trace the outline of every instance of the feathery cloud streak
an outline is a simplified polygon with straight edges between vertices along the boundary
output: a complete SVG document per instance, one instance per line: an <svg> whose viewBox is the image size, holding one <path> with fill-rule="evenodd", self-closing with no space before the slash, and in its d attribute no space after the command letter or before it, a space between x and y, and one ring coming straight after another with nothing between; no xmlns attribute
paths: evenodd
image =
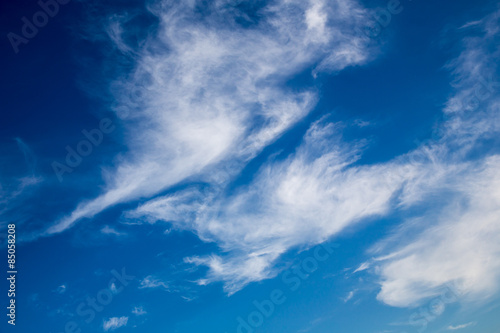
<svg viewBox="0 0 500 333"><path fill-rule="evenodd" d="M48 229L47 234L62 232L83 217L90 217L115 204L154 195L188 177L202 173L207 167L229 160L233 163L245 163L290 127L311 111L317 98L313 90L295 92L283 87L285 81L306 68L315 65L323 71L338 71L346 67L364 63L368 59L367 38L354 33L356 27L366 20L366 11L354 1L339 0L329 1L312 0L308 1L275 1L260 10L261 18L249 26L241 26L234 18L243 14L232 2L216 1L210 9L211 13L201 21L196 16L196 4L157 1L147 9L159 19L158 31L147 38L135 49L124 42L127 32L122 28L126 17L111 16L108 32L117 49L129 55L136 65L133 71L114 83L118 104L115 109L129 133L128 139L129 153L118 158L116 168L106 170L104 174L107 185L105 192L97 198L80 204L73 212Z"/></svg>
<svg viewBox="0 0 500 333"><path fill-rule="evenodd" d="M378 296L381 301L394 306L413 306L439 294L440 287L449 283L456 285L462 295L462 300L487 300L498 291L500 276L500 246L498 242L500 238L500 156L495 153L486 152L475 160L467 161L467 156L481 148L481 142L498 136L500 128L500 105L497 63L500 53L495 47L500 39L500 12L498 11L471 25L478 31L463 39L463 52L449 65L455 78L456 94L451 97L445 109L452 117L445 125L443 138L433 150L441 153L432 155L434 160L440 163L443 177L437 182L435 177L417 192L423 197L437 191L453 193L445 206L436 213L429 214L426 222L420 222L426 227L415 236L399 235L407 240L406 245L392 248L383 242L376 247L375 252L383 255L377 267L381 278L381 291Z"/></svg>
<svg viewBox="0 0 500 333"><path fill-rule="evenodd" d="M350 225L370 216L386 214L397 208L403 209L416 205L428 206L433 203L436 195L443 197L449 204L435 221L438 226L426 228L429 224L423 223L421 236L405 248L386 255L377 269L382 278L379 299L388 304L396 306L410 306L438 293L444 284L454 282L476 299L496 290L498 248L494 240L498 238L498 183L498 157L487 154L476 161L469 161L467 155L483 139L498 133L498 95L491 94L490 99L482 99L483 106L473 114L467 114L465 107L453 112L440 130L440 138L390 162L371 165L355 165L361 149L358 145L342 142L334 125L321 121L312 125L301 146L286 161L270 162L263 166L255 180L232 197L220 197L211 192L207 194L194 189L152 200L129 214L132 218L147 218L150 222L167 221L194 232L203 240L215 242L223 249L224 255L185 258L189 262L210 267L207 278L200 280L201 284L223 280L226 292L233 293L248 283L275 276L274 264L281 254L293 248L321 243ZM455 81L462 106L472 97L462 92L478 85L466 73L471 60L470 53L480 47L487 48L496 38L490 23L498 14L494 14L483 21L489 28L482 38L464 40L464 53L451 64L454 76L466 78ZM483 55L481 66L485 72L492 72L495 55ZM468 244L478 250L471 252ZM449 103L445 111L450 112Z"/></svg>

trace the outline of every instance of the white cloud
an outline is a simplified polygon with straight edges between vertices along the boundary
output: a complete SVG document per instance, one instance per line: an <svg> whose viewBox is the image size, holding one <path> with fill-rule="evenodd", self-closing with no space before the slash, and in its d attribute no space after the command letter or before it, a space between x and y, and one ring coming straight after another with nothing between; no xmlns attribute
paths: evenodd
<svg viewBox="0 0 500 333"><path fill-rule="evenodd" d="M438 171L425 181L413 187L406 204L446 196L446 201L433 211L425 211L425 216L408 222L397 235L378 244L373 250L382 256L374 271L381 276L381 288L378 299L389 305L404 307L417 305L438 294L444 285L453 284L459 288L462 301L479 301L486 300L498 291L500 276L500 224L498 218L500 214L500 155L492 155L466 162L463 158L476 148L480 140L497 137L500 127L498 87L495 83L490 88L497 87L486 95L478 94L490 90L481 80L489 73L496 73L498 53L490 54L490 46L495 45L498 35L498 19L500 11L488 16L474 26L480 26L482 34L464 38L464 50L456 60L451 62L457 93L451 98L445 111L453 113L445 128L441 142L435 145L429 156L438 166ZM405 245L394 245L394 240ZM478 102L470 104L471 99ZM496 76L489 82L495 82Z"/></svg>
<svg viewBox="0 0 500 333"><path fill-rule="evenodd" d="M382 279L380 292L377 298L390 305L397 306L411 306L438 295L441 287L447 283L452 283L458 286L463 298L485 299L497 292L500 275L500 245L498 241L500 234L500 225L497 220L500 215L500 156L495 156L478 165L471 165L467 170L467 174L456 175L457 183L450 189L456 192L455 199L435 217L429 216L431 220L428 227L416 237L410 240L407 245L398 248L383 260L378 267Z"/></svg>
<svg viewBox="0 0 500 333"><path fill-rule="evenodd" d="M30 147L20 138L15 138L15 140L18 146L22 153L23 153L26 164L29 170L29 174L34 177L35 172L37 163L35 155Z"/></svg>
<svg viewBox="0 0 500 333"><path fill-rule="evenodd" d="M139 289L152 288L156 288L160 287L166 290L169 290L169 287L167 283L158 279L153 277L154 276L148 275L150 276L147 276L140 282Z"/></svg>
<svg viewBox="0 0 500 333"><path fill-rule="evenodd" d="M490 95L475 114L467 115L465 109L455 110L440 131L441 138L388 162L371 165L355 165L360 153L360 145L343 143L334 124L315 123L309 130L302 144L293 155L282 161L270 161L263 166L250 185L241 188L230 197L222 197L215 191L201 192L194 188L148 201L127 215L132 218L144 218L151 222L166 221L194 232L203 240L217 243L225 255L195 256L185 259L190 263L209 266L208 276L199 281L200 285L223 280L225 291L231 294L251 282L276 276L274 264L281 254L291 249L320 243L368 217L386 215L395 208L404 209L413 206L431 206L440 198L449 204L440 214L426 211L428 223L419 226L420 234L407 245L384 254L388 247L379 244L377 263L374 269L382 278L379 299L388 304L396 306L411 306L437 294L445 283L453 282L461 287L465 294L476 299L488 296L497 290L499 249L497 243L497 207L499 158L494 156L469 163L465 158L480 139L497 135L499 130L496 95ZM463 97L461 91L475 85L465 73L471 68L477 78L482 72L472 65L469 54L482 43L491 43L493 39L488 32L481 41L467 40L465 54L453 63L453 74L461 79L454 84L459 91L456 96ZM492 58L478 56L483 71L491 70ZM487 17L485 25L492 19Z"/></svg>
<svg viewBox="0 0 500 333"><path fill-rule="evenodd" d="M355 269L353 273L355 273L366 270L367 269L370 267L370 263L369 262L366 262L362 263L356 270Z"/></svg>
<svg viewBox="0 0 500 333"><path fill-rule="evenodd" d="M67 288L67 286L63 284L63 285L58 286L55 291L56 292L60 294L64 294L62 293L66 292Z"/></svg>
<svg viewBox="0 0 500 333"><path fill-rule="evenodd" d="M20 138L14 138L17 148L7 145L4 146L4 150L0 159L1 164L0 173L0 216L3 221L15 221L18 223L23 222L31 217L19 207L25 206L39 185L43 184L44 178L37 174L37 159L31 148ZM22 155L24 160L24 166L15 168L13 171L8 167L14 163L11 161L19 160L20 155L19 151ZM0 229L6 224L6 222L0 222Z"/></svg>
<svg viewBox="0 0 500 333"><path fill-rule="evenodd" d="M144 310L142 306L138 306L140 307L134 307L134 310L133 308L132 313L138 316L144 315L148 313Z"/></svg>
<svg viewBox="0 0 500 333"><path fill-rule="evenodd" d="M379 245L375 270L382 278L379 299L393 306L410 306L436 294L442 285L453 281L462 287L467 297L482 298L496 291L499 271L498 224L500 158L495 156L473 162L464 161L480 139L498 136L500 126L497 94L485 95L491 85L483 86L478 98L478 83L496 70L494 65L497 54L488 54L483 43L494 43L497 30L493 24L496 13L483 21L484 36L464 39L465 52L447 66L453 70L457 92L444 108L449 118L440 131L441 139L388 162L371 165L357 164L363 145L343 143L339 128L324 121L313 124L296 152L283 160L271 160L264 164L249 185L240 188L228 198L221 189L253 157L311 111L317 99L315 91L294 92L282 87L285 81L306 68L314 67L315 71L336 71L366 62L368 58L367 41L353 32L366 18L366 11L353 1L312 1L277 1L264 9L265 18L251 27L222 27L214 17L208 17L206 26L192 22L192 7L181 4L170 6L168 12L159 3L149 8L160 20L158 34L152 34L134 53L135 70L114 83L118 102L115 109L128 132L129 154L117 158L117 167L104 172L107 188L101 196L81 204L68 216L59 221L48 230L49 235L66 230L82 217L90 217L117 203L151 197L186 178L203 180L212 186L203 191L195 187L147 201L127 214L128 218L172 223L179 228L194 231L202 240L215 242L225 254L185 258L187 262L210 267L207 275L199 284L223 280L225 292L233 293L249 283L275 276L274 262L286 251L317 244L370 217L386 215L394 209L429 203L445 193L449 204L429 219L407 245L387 250L390 243ZM112 26L112 37L120 51L131 53L122 36L128 33L118 26ZM168 284L148 275L141 283L140 288L168 288ZM217 15L231 19L221 6ZM479 99L480 109L469 102L475 97Z"/></svg>
<svg viewBox="0 0 500 333"><path fill-rule="evenodd" d="M197 298L195 297L181 296L181 298L188 302L190 302L194 300L195 299Z"/></svg>
<svg viewBox="0 0 500 333"><path fill-rule="evenodd" d="M203 25L195 20L193 9L184 3L157 2L148 8L160 21L158 33L150 34L131 55L136 66L132 72L116 80L113 86L118 102L114 108L127 130L129 153L118 158L116 168L106 170L104 174L107 184L105 192L97 198L80 204L71 214L63 218L48 229L47 234L58 233L70 227L80 218L93 216L110 206L123 202L152 196L184 179L197 175L206 177L213 172L208 169L230 161L239 168L311 111L317 98L314 90L295 92L284 88L284 81L308 67L319 64L318 70L337 71L349 66L361 64L366 60L368 39L354 32L353 27L366 23L366 12L354 0L318 1L274 1L262 10L263 19L251 27L242 27L233 21L235 8L229 11L227 5L217 2L214 9L215 13L206 17ZM130 46L124 45L126 32L119 24L119 16L113 15L108 31L119 49L128 54ZM221 16L229 23L230 27L219 24Z"/></svg>
<svg viewBox="0 0 500 333"><path fill-rule="evenodd" d="M208 277L199 282L204 283L221 280L225 282L225 289L229 294L237 291L249 282L261 280L275 275L273 264L279 256L291 248L318 244L347 227L368 217L387 213L394 193L400 189L411 174L411 168L397 163L375 166L351 166L357 159L358 151L355 146L348 147L338 139L337 128L332 124L323 125L321 121L312 126L297 152L284 161L265 164L252 184L242 188L230 198L220 198L211 194L205 195L193 189L147 202L128 214L129 218L145 218L149 221L163 220L171 222L182 228L192 230L203 240L216 242L229 255L222 257L217 255L186 258L187 262L210 267Z"/></svg>
<svg viewBox="0 0 500 333"><path fill-rule="evenodd" d="M346 303L353 298L353 297L355 293L355 291L351 291L345 296L347 297L344 297L343 301Z"/></svg>
<svg viewBox="0 0 500 333"><path fill-rule="evenodd" d="M469 322L469 323L458 325L455 326L451 325L447 327L447 330L454 330L463 329L468 327L473 326L477 323L475 322Z"/></svg>
<svg viewBox="0 0 500 333"><path fill-rule="evenodd" d="M107 320L104 321L103 326L103 330L107 332L107 331L111 330L111 331L116 329L122 327L126 326L128 321L128 317L124 316L120 317L112 317Z"/></svg>
<svg viewBox="0 0 500 333"><path fill-rule="evenodd" d="M109 235L122 236L127 234L118 231L114 228L107 225L102 228L101 229L101 233Z"/></svg>

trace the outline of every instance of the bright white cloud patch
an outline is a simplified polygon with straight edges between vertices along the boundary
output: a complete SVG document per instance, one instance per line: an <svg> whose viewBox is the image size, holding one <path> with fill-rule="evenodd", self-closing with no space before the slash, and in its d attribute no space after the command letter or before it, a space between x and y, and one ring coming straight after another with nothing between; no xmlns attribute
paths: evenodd
<svg viewBox="0 0 500 333"><path fill-rule="evenodd" d="M118 329L118 328L126 326L128 321L128 317L124 316L120 317L112 317L107 320L106 319L103 324L103 328L104 332L111 331Z"/></svg>
<svg viewBox="0 0 500 333"><path fill-rule="evenodd" d="M408 306L420 303L421 301L438 295L442 286L450 282L460 287L462 298L485 299L498 291L498 282L500 278L500 216L500 157L494 157L478 165L470 166L467 177L463 174L456 176L457 182L452 189L456 191L457 197L435 217L431 217L433 226L429 227L407 245L398 249L379 265L382 288L377 298L392 306Z"/></svg>

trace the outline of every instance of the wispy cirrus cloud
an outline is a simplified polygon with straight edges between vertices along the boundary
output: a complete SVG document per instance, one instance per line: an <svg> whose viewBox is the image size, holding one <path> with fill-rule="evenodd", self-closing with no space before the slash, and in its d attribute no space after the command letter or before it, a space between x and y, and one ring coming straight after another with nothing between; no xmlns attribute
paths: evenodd
<svg viewBox="0 0 500 333"><path fill-rule="evenodd" d="M31 148L20 138L15 138L14 141L16 142L18 149L22 154L24 158L25 170L22 176L13 177L8 181L1 178L5 183L5 187L4 189L0 182L0 203L6 202L17 198L27 190L39 184L43 181L43 177L39 176L36 169L37 159ZM0 170L1 172L6 170Z"/></svg>
<svg viewBox="0 0 500 333"><path fill-rule="evenodd" d="M495 242L499 202L497 201L498 157L488 153L474 162L466 157L484 139L498 133L497 93L482 101L483 105L473 114L467 114L467 109L451 111L448 104L445 111L451 114L439 130L439 138L391 161L372 165L357 165L363 145L343 142L338 128L326 121L313 124L296 152L284 160L271 161L264 165L251 183L228 197L191 188L183 192L154 199L128 213L128 217L138 219L144 218L150 222L165 221L195 232L201 239L217 243L225 255L197 256L186 258L186 262L210 267L207 277L200 280L200 284L223 280L226 292L233 293L248 283L276 276L275 263L282 254L291 249L320 243L348 227L369 217L386 215L397 209L404 209L418 205L422 207L432 206L438 196L446 206L440 213L433 213L431 209L423 210L432 221L419 225L420 234L408 245L378 257L374 268L381 277L381 291L377 297L382 301L393 306L412 306L437 293L444 284L455 281L472 297L477 299L496 291L498 247ZM491 71L494 56L478 57L487 62L472 67L470 53L481 45L485 48L496 39L490 24L496 13L483 21L488 28L485 35L477 40L465 39L463 53L451 65L453 76L461 78L454 82L457 92L462 105L466 105L463 90L473 91L474 81L465 74L470 67ZM378 246L376 253L387 252L388 247ZM470 252L468 244L473 244L477 251ZM367 263L357 271L368 269L371 263ZM476 280L480 276L487 279L481 283ZM473 72L479 78L480 72Z"/></svg>
<svg viewBox="0 0 500 333"><path fill-rule="evenodd" d="M379 246L375 252L379 256L374 266L381 278L380 300L393 306L410 306L432 296L439 286L450 281L460 282L475 298L496 290L497 262L482 260L496 254L497 247L487 238L472 255L461 250L464 244L475 244L482 238L497 232L493 215L497 206L495 187L487 185L486 178L496 185L498 158L488 151L472 162L469 154L480 147L481 140L494 138L499 129L498 102L495 79L487 75L496 72L497 53L485 51L498 40L497 12L470 27L484 29L481 36L463 38L464 52L447 66L454 76L455 95L450 98L444 110L448 118L441 126L435 140L388 162L366 165L360 162L364 142L345 142L339 127L325 119L312 123L300 146L288 157L271 159L263 164L252 180L229 195L222 190L261 150L306 116L315 106L317 95L314 89L293 90L285 87L286 80L306 69L316 75L322 71L335 72L347 67L363 64L370 59L369 40L355 33L357 26L367 19L367 11L354 1L275 1L260 9L258 18L251 18L227 1L215 1L202 22L194 19L198 2L176 4L159 1L147 8L159 20L159 26L137 48L125 43L127 32L123 24L127 17L113 16L108 30L117 49L132 59L135 68L113 84L117 102L114 109L127 131L128 153L119 157L114 167L103 172L107 185L102 196L80 204L73 212L50 227L47 235L64 231L83 217L90 217L118 203L153 197L185 179L202 181L208 187L188 186L185 190L146 201L125 215L134 223L163 221L193 232L203 240L217 243L222 253L187 257L185 262L209 267L207 276L197 282L203 284L223 280L225 292L232 294L249 283L276 276L275 264L282 254L291 250L315 245L368 218L387 215L397 209L430 205L441 194L447 204L435 217L436 226L423 225L407 246ZM487 276L490 282L474 286L477 273ZM435 268L439 274L419 274L418 268ZM474 214L480 215L479 230L472 226ZM434 255L430 248L448 256L446 261ZM151 277L143 285L159 287ZM482 195L475 184L482 184L488 192ZM487 78L488 85L480 87L481 78ZM234 17L245 17L245 25ZM451 260L464 257L471 260Z"/></svg>
<svg viewBox="0 0 500 333"><path fill-rule="evenodd" d="M458 286L463 300L487 300L498 291L500 274L500 247L497 241L500 237L500 225L498 219L500 215L500 158L496 152L487 152L472 160L466 158L474 151L483 150L482 142L498 136L500 128L500 92L498 88L497 61L500 54L498 50L491 52L492 46L497 44L500 37L498 20L500 12L496 12L473 24L477 30L473 36L466 36L463 40L463 52L450 63L457 92L450 98L445 111L452 115L445 124L441 141L435 144L429 157L439 165L441 172L413 191L413 201L425 202L427 197L434 196L439 190L446 199L441 207L430 212L426 210L426 216L407 223L404 229L389 241L390 245L385 241L374 247L374 253L382 254L375 266L381 278L381 289L377 299L394 306L413 306L437 295L441 287L448 283ZM489 82L483 81L488 76Z"/></svg>
<svg viewBox="0 0 500 333"><path fill-rule="evenodd" d="M159 288L164 288L162 289L168 290L170 289L167 283L161 280L150 275L149 275L140 281L139 289Z"/></svg>
<svg viewBox="0 0 500 333"><path fill-rule="evenodd" d="M496 241L500 235L498 219L500 212L500 175L498 171L500 166L500 157L494 156L485 161L467 166L467 172L460 172L453 178L460 183L450 184L448 189L454 193L454 198L450 199L448 204L436 214L429 214L426 221L420 219L418 227L424 229L411 238L401 233L396 239L407 239L406 245L398 247L384 256L376 266L381 278L381 290L377 298L390 305L402 307L416 305L429 298L438 296L443 285L450 283L457 285L464 299L470 298L475 300L486 299L498 291L498 279L500 275L500 247ZM415 228L410 229L415 234Z"/></svg>
<svg viewBox="0 0 500 333"><path fill-rule="evenodd" d="M342 143L333 124L325 124L320 120L312 126L295 154L280 162L271 162L263 166L253 182L230 197L218 197L192 189L173 195L158 198L144 204L128 214L129 218L145 219L151 221L168 221L182 228L192 230L203 240L215 242L229 255L222 257L218 255L185 258L187 262L210 267L207 278L200 281L201 284L222 280L228 293L233 293L248 283L272 277L276 274L273 264L280 256L291 248L318 244L347 227L368 217L387 214L393 196L408 178L409 169L398 163L376 166L351 166L357 160L359 148Z"/></svg>
<svg viewBox="0 0 500 333"><path fill-rule="evenodd" d="M64 284L59 286L53 291L59 294L62 294L66 292L67 288L68 287Z"/></svg>
<svg viewBox="0 0 500 333"><path fill-rule="evenodd" d="M119 236L123 236L127 234L119 231L114 228L107 225L100 229L102 234L109 235Z"/></svg>
<svg viewBox="0 0 500 333"><path fill-rule="evenodd" d="M469 322L469 323L458 325L455 326L451 325L447 327L447 330L457 330L462 329L476 325L476 322Z"/></svg>
<svg viewBox="0 0 500 333"><path fill-rule="evenodd" d="M137 306L139 307L134 307L132 311L132 312L134 315L139 316L147 314L147 313L142 306Z"/></svg>
<svg viewBox="0 0 500 333"><path fill-rule="evenodd" d="M147 8L159 20L157 32L151 34L132 52L123 44L127 33L123 26L128 17L112 16L108 31L117 48L128 54L136 67L113 84L117 102L114 108L128 132L129 153L120 157L115 168L107 169L104 174L107 185L105 192L97 198L80 204L70 215L58 221L47 230L48 234L58 233L70 227L82 217L91 217L105 209L118 203L151 196L189 177L206 175L207 168L231 160L232 165L244 164L312 110L317 98L314 89L295 91L285 88L284 82L312 65L323 71L338 71L346 67L362 64L369 58L367 37L356 35L354 27L366 20L366 11L356 2L351 0L274 1L259 10L259 18L242 25L234 17L244 14L233 2L218 1L206 6L207 14L202 23L195 18L202 3L156 1Z"/></svg>
<svg viewBox="0 0 500 333"><path fill-rule="evenodd" d="M347 303L348 302L353 298L356 291L357 290L352 290L354 291L350 291L343 299L344 303Z"/></svg>
<svg viewBox="0 0 500 333"><path fill-rule="evenodd" d="M0 173L0 230L7 226L7 221L16 223L26 221L29 217L28 213L21 210L18 208L25 206L28 200L39 187L43 183L44 179L39 173L37 169L37 158L31 147L25 141L20 138L14 138L17 148L12 145L4 145L0 160L1 164ZM18 163L23 167L10 168L12 161L21 160L20 155L22 155L22 162Z"/></svg>

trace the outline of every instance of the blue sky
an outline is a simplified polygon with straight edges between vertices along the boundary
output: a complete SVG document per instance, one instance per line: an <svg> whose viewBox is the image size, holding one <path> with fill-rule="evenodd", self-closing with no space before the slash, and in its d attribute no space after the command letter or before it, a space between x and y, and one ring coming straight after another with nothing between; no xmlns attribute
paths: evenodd
<svg viewBox="0 0 500 333"><path fill-rule="evenodd" d="M21 1L1 4L2 74L0 137L0 230L4 252L7 224L16 223L17 257L16 328L2 321L2 330L25 332L257 332L485 332L498 333L500 272L500 70L500 8L495 1L429 1L279 0L273 1L201 0L107 1ZM3 309L9 299L4 295L0 300Z"/></svg>

